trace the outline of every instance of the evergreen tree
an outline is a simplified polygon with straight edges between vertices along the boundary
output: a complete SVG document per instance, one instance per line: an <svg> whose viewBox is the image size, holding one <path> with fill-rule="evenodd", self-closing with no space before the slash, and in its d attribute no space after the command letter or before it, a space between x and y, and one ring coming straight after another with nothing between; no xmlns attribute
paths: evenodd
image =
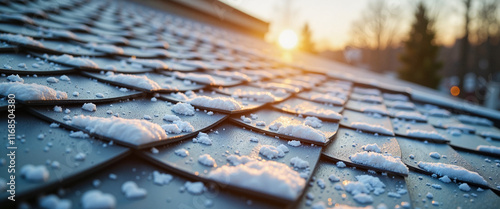
<svg viewBox="0 0 500 209"><path fill-rule="evenodd" d="M301 34L300 47L303 51L311 53L315 53L314 44L311 39L311 31L308 25L308 23L306 23L302 29Z"/></svg>
<svg viewBox="0 0 500 209"><path fill-rule="evenodd" d="M438 73L439 69L442 67L442 63L437 60L439 48L434 42L435 36L435 31L433 27L433 20L428 17L426 9L422 2L420 2L414 16L416 19L411 29L408 40L404 41L404 51L400 57L400 59L403 65L399 72L399 77L402 79L435 89L439 84L441 77Z"/></svg>

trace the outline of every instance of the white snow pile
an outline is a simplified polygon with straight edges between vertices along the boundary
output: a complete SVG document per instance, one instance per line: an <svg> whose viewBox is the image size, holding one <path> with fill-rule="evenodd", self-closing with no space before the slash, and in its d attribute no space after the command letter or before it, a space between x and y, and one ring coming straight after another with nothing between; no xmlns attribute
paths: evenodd
<svg viewBox="0 0 500 209"><path fill-rule="evenodd" d="M37 165L27 164L21 167L20 173L22 177L31 182L44 182L48 180L49 178L49 172L46 167L47 166L41 165Z"/></svg>
<svg viewBox="0 0 500 209"><path fill-rule="evenodd" d="M381 150L379 146L375 143L373 144L369 144L362 146L362 149L365 151L370 152L370 151L372 152L381 153Z"/></svg>
<svg viewBox="0 0 500 209"><path fill-rule="evenodd" d="M251 161L244 164L240 164L236 166L229 166L225 165L215 170L211 171L208 175L209 178L227 184L271 195L280 196L289 199L294 199L298 197L305 186L305 180L299 176L301 175L292 169L287 165L283 163L272 161Z"/></svg>
<svg viewBox="0 0 500 209"><path fill-rule="evenodd" d="M92 103L84 103L81 108L86 111L93 112L95 112L97 109L96 105Z"/></svg>
<svg viewBox="0 0 500 209"><path fill-rule="evenodd" d="M104 193L99 190L89 190L82 195L81 202L83 206L84 209L104 209L104 208L108 209L115 208L116 206L116 200L115 198L112 194Z"/></svg>
<svg viewBox="0 0 500 209"><path fill-rule="evenodd" d="M476 150L483 152L491 153L495 154L499 154L500 156L500 147L494 146L482 145L478 145L480 146L477 146Z"/></svg>
<svg viewBox="0 0 500 209"><path fill-rule="evenodd" d="M446 140L446 138L440 134L435 131L416 130L407 129L406 131L406 135L409 137L423 138L427 139L442 140Z"/></svg>
<svg viewBox="0 0 500 209"><path fill-rule="evenodd" d="M99 67L96 63L91 60L87 58L76 58L71 55L65 54L59 56L55 55L50 56L49 59L54 61L57 62L70 65L72 66L85 67L93 68L97 68Z"/></svg>
<svg viewBox="0 0 500 209"><path fill-rule="evenodd" d="M405 102L409 100L408 96L401 94L397 94L383 93L383 98L388 100L399 101Z"/></svg>
<svg viewBox="0 0 500 209"><path fill-rule="evenodd" d="M250 98L255 100L259 102L273 102L277 100L277 98L271 93L267 91L244 91L240 89L236 89L233 93L232 91L232 96L235 97Z"/></svg>
<svg viewBox="0 0 500 209"><path fill-rule="evenodd" d="M212 144L212 140L208 135L208 134L201 132L199 132L196 138L193 138L193 142L195 143L199 143L207 145L211 145Z"/></svg>
<svg viewBox="0 0 500 209"><path fill-rule="evenodd" d="M189 155L189 151L185 149L181 148L182 149L178 149L174 151L175 154L181 157L185 157Z"/></svg>
<svg viewBox="0 0 500 209"><path fill-rule="evenodd" d="M182 133L180 132L190 133L194 131L195 129L190 123L186 121L176 120L171 123L173 124L165 124L160 126L168 133L178 134Z"/></svg>
<svg viewBox="0 0 500 209"><path fill-rule="evenodd" d="M280 146L276 147L271 145L262 145L259 150L259 153L268 158L268 159L272 159L284 157L285 156L285 152L288 152L288 148L285 147L287 146Z"/></svg>
<svg viewBox="0 0 500 209"><path fill-rule="evenodd" d="M189 116L191 116L195 114L195 110L193 106L191 104L179 102L172 107L171 111L178 114Z"/></svg>
<svg viewBox="0 0 500 209"><path fill-rule="evenodd" d="M313 117L309 116L304 120L304 124L310 126L314 128L318 128L322 127L322 121L316 117Z"/></svg>
<svg viewBox="0 0 500 209"><path fill-rule="evenodd" d="M459 185L459 189L463 191L467 192L471 190L470 186L466 183L463 183Z"/></svg>
<svg viewBox="0 0 500 209"><path fill-rule="evenodd" d="M124 52L122 48L113 45L105 44L104 44L89 43L85 44L85 47L95 50L107 53L122 54Z"/></svg>
<svg viewBox="0 0 500 209"><path fill-rule="evenodd" d="M167 114L163 117L163 120L171 122L181 120L181 118L175 115Z"/></svg>
<svg viewBox="0 0 500 209"><path fill-rule="evenodd" d="M238 165L247 163L254 160L254 159L247 156L229 155L228 157L227 155L227 160L231 165L236 166Z"/></svg>
<svg viewBox="0 0 500 209"><path fill-rule="evenodd" d="M161 86L157 83L146 76L145 75L141 75L121 74L115 74L112 72L107 72L106 75L106 79L115 82L123 84L130 86L134 86L140 88L150 90L156 90L161 89Z"/></svg>
<svg viewBox="0 0 500 209"><path fill-rule="evenodd" d="M340 120L342 117L342 115L334 111L329 109L319 108L305 108L301 106L295 109L296 114L307 115L318 117L335 120Z"/></svg>
<svg viewBox="0 0 500 209"><path fill-rule="evenodd" d="M372 176L368 175L358 175L356 177L357 181L351 181L346 183L344 187L346 191L353 195L354 200L360 203L364 204L373 202L373 198L370 194L372 191L375 195L379 195L385 192L386 185L377 177Z"/></svg>
<svg viewBox="0 0 500 209"><path fill-rule="evenodd" d="M59 199L59 197L57 195L51 194L40 198L38 203L40 208L51 209L71 209L72 205L72 203L70 200L66 199Z"/></svg>
<svg viewBox="0 0 500 209"><path fill-rule="evenodd" d="M80 138L84 139L85 138L89 138L89 135L85 133L82 131L75 131L77 132L71 131L69 135L70 137L75 138Z"/></svg>
<svg viewBox="0 0 500 209"><path fill-rule="evenodd" d="M184 188L190 193L196 195L202 194L205 189L203 182L191 182L187 181L184 185Z"/></svg>
<svg viewBox="0 0 500 209"><path fill-rule="evenodd" d="M203 165L210 167L216 167L216 163L214 158L213 158L208 154L202 154L204 155L200 155L198 159L198 162Z"/></svg>
<svg viewBox="0 0 500 209"><path fill-rule="evenodd" d="M394 135L392 131L386 128L381 125L365 123L366 122L353 122L352 124L351 122L351 127L360 130L367 131L375 133L378 133L386 135L393 136Z"/></svg>
<svg viewBox="0 0 500 209"><path fill-rule="evenodd" d="M345 100L341 98L331 94L326 93L317 93L315 92L309 95L309 99L313 101L325 103L337 105L344 105L345 101Z"/></svg>
<svg viewBox="0 0 500 209"><path fill-rule="evenodd" d="M18 74L14 75L13 74L8 76L7 75L7 80L10 82L15 82L24 83L24 79L21 78Z"/></svg>
<svg viewBox="0 0 500 209"><path fill-rule="evenodd" d="M36 40L35 41L32 37L20 35L20 34L15 35L13 34L2 33L1 35L0 33L0 40L18 44L31 45L31 46L44 47L44 45L40 42Z"/></svg>
<svg viewBox="0 0 500 209"><path fill-rule="evenodd" d="M158 185L162 186L163 185L169 184L173 178L173 176L169 174L161 173L160 172L155 170L153 173L153 182Z"/></svg>
<svg viewBox="0 0 500 209"><path fill-rule="evenodd" d="M441 157L441 155L439 153L435 152L431 152L430 151L429 156L436 159L440 159Z"/></svg>
<svg viewBox="0 0 500 209"><path fill-rule="evenodd" d="M290 160L290 164L296 168L302 169L310 167L309 166L309 162L304 160L297 156L295 157L294 157Z"/></svg>
<svg viewBox="0 0 500 209"><path fill-rule="evenodd" d="M301 146L301 142L297 140L291 140L293 141L288 141L288 145L295 147Z"/></svg>
<svg viewBox="0 0 500 209"><path fill-rule="evenodd" d="M237 101L233 98L229 98L219 97L213 98L205 96L198 96L196 97L188 100L187 102L193 105L216 109L226 110L229 111L240 110L244 107L243 106L241 102Z"/></svg>
<svg viewBox="0 0 500 209"><path fill-rule="evenodd" d="M363 151L364 152L359 152L349 157L353 162L364 165L372 167L404 174L408 174L409 170L406 165L402 162L400 158L396 158L388 155L384 155L379 153Z"/></svg>
<svg viewBox="0 0 500 209"><path fill-rule="evenodd" d="M486 126L493 126L493 122L485 118L472 116L466 115L461 115L457 116L457 118L458 120L465 123L481 125Z"/></svg>
<svg viewBox="0 0 500 209"><path fill-rule="evenodd" d="M274 122L274 123L270 125L269 129L274 130L278 133L295 137L300 138L307 139L313 141L322 142L326 142L327 139L324 133L309 126L301 124L296 124L284 125L278 122Z"/></svg>
<svg viewBox="0 0 500 209"><path fill-rule="evenodd" d="M125 194L126 198L131 199L136 199L143 198L146 196L147 192L145 189L141 188L139 188L137 184L133 181L127 181L123 183L121 187L121 191Z"/></svg>
<svg viewBox="0 0 500 209"><path fill-rule="evenodd" d="M18 82L2 82L0 85L0 95L16 94L15 95L17 99L28 101L29 100L64 100L68 98L67 93L65 92L58 91L46 86L37 84L26 84Z"/></svg>
<svg viewBox="0 0 500 209"><path fill-rule="evenodd" d="M418 161L418 166L422 169L429 172L442 176L446 175L450 178L465 181L482 185L487 185L487 183L485 179L477 173L472 171L470 171L460 166L442 163L432 163L424 162L420 161L419 163Z"/></svg>
<svg viewBox="0 0 500 209"><path fill-rule="evenodd" d="M434 109L428 110L427 113L428 115L438 117L450 117L451 115L451 114L448 110L436 108Z"/></svg>
<svg viewBox="0 0 500 209"><path fill-rule="evenodd" d="M92 133L122 141L136 144L145 143L161 140L167 138L165 131L160 125L145 120L137 119L127 119L114 117L112 118L107 118L88 116L81 115L79 116L74 116L72 120L72 124L79 127L82 127Z"/></svg>
<svg viewBox="0 0 500 209"><path fill-rule="evenodd" d="M427 121L427 117L417 112L410 112L400 111L395 114L395 117L402 119L410 120Z"/></svg>

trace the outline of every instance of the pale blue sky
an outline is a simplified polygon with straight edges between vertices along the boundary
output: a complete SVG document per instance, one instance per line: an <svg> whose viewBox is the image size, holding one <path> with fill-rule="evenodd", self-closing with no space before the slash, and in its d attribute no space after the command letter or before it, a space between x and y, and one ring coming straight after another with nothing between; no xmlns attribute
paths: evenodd
<svg viewBox="0 0 500 209"><path fill-rule="evenodd" d="M305 22L308 22L313 32L313 38L317 43L318 48L323 49L329 48L336 49L340 49L344 47L349 38L349 32L351 23L359 17L370 0L220 0L238 9L271 23L270 31L266 38L267 41L273 42L281 31L287 27L285 21L283 21L285 4L289 3L291 12L290 19L291 21L288 27L298 32ZM438 35L438 42L446 44L450 44L457 36L461 34L463 21L461 15L464 10L460 0L427 0L426 2L431 6L434 12L440 12L440 17L436 27L439 28ZM418 1L414 0L387 0L392 6L399 6L403 12L403 16L400 29L402 35L407 31L412 21L413 9Z"/></svg>

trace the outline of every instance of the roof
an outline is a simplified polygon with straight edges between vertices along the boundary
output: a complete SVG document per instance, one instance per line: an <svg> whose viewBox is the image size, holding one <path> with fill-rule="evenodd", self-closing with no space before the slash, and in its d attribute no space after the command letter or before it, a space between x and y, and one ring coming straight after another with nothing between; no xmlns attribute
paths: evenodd
<svg viewBox="0 0 500 209"><path fill-rule="evenodd" d="M322 208L343 206L384 208L389 207L495 208L500 202L500 144L499 113L446 98L429 89L302 54L292 63L279 61L272 46L254 37L127 2L59 0L55 1L14 1L0 3L0 74L0 104L3 147L0 158L0 188L5 191L0 194L0 205L38 208Z"/></svg>

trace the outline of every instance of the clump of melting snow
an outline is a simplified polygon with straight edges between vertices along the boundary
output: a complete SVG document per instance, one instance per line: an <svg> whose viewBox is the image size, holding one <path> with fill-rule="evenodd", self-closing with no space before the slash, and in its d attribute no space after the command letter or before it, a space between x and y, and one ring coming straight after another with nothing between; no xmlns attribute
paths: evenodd
<svg viewBox="0 0 500 209"><path fill-rule="evenodd" d="M426 121L427 119L427 117L417 112L410 112L400 111L395 114L395 117L408 120L413 120Z"/></svg>
<svg viewBox="0 0 500 209"><path fill-rule="evenodd" d="M332 110L321 108L308 109L302 108L297 108L296 111L297 114L307 115L325 118L335 120L340 120L342 117L342 115Z"/></svg>
<svg viewBox="0 0 500 209"><path fill-rule="evenodd" d="M202 154L204 155L200 155L198 159L198 162L203 165L210 167L215 167L216 165L215 159L214 159L208 154Z"/></svg>
<svg viewBox="0 0 500 209"><path fill-rule="evenodd" d="M231 165L236 166L240 164L244 164L254 160L254 159L247 156L230 155L228 157L227 155L227 160Z"/></svg>
<svg viewBox="0 0 500 209"><path fill-rule="evenodd" d="M275 96L271 93L266 91L244 91L240 89L238 89L231 93L233 97L238 97L249 98L253 99L259 102L273 102L277 100Z"/></svg>
<svg viewBox="0 0 500 209"><path fill-rule="evenodd" d="M80 138L84 139L85 138L89 138L89 135L85 133L82 131L75 131L77 132L71 131L69 135L70 137L75 138Z"/></svg>
<svg viewBox="0 0 500 209"><path fill-rule="evenodd" d="M180 121L181 119L181 118L175 115L166 114L163 118L163 120L171 122L176 121Z"/></svg>
<svg viewBox="0 0 500 209"><path fill-rule="evenodd" d="M186 121L176 120L171 124L165 124L160 126L168 133L179 134L182 132L184 132L189 133L194 131L195 130L193 126L188 122Z"/></svg>
<svg viewBox="0 0 500 209"><path fill-rule="evenodd" d="M295 157L294 157L290 160L290 164L296 168L302 169L310 167L309 166L309 162L306 161L297 156Z"/></svg>
<svg viewBox="0 0 500 209"><path fill-rule="evenodd" d="M285 151L283 147L277 147L270 145L262 145L259 150L260 151L258 152L269 159L280 158L285 156ZM286 150L288 151L288 147Z"/></svg>
<svg viewBox="0 0 500 209"><path fill-rule="evenodd" d="M273 161L251 161L244 164L240 164L236 166L223 166L215 170L210 171L208 175L209 178L227 184L248 189L259 192L271 195L280 196L289 199L294 199L298 197L305 186L305 179L301 178L299 173L295 171L285 164Z"/></svg>
<svg viewBox="0 0 500 209"><path fill-rule="evenodd" d="M44 45L40 42L36 40L35 41L32 37L20 35L20 34L15 35L13 34L2 33L1 35L0 33L0 40L14 43L28 45L40 47L44 47Z"/></svg>
<svg viewBox="0 0 500 209"><path fill-rule="evenodd" d="M314 128L318 128L322 127L322 121L316 117L313 117L309 116L304 120L304 124L310 126Z"/></svg>
<svg viewBox="0 0 500 209"><path fill-rule="evenodd" d="M375 195L379 195L385 192L385 184L377 177L372 176L368 175L358 175L356 177L357 181L351 181L346 183L344 187L346 191L353 195L354 200L360 203L364 204L373 202L373 198L370 194L372 191Z"/></svg>
<svg viewBox="0 0 500 209"><path fill-rule="evenodd" d="M173 176L169 174L161 173L158 171L154 171L153 174L153 182L158 185L160 185L160 186L169 184L172 181L173 177Z"/></svg>
<svg viewBox="0 0 500 209"><path fill-rule="evenodd" d="M60 80L54 77L49 77L45 80L49 83L58 83L59 81Z"/></svg>
<svg viewBox="0 0 500 209"><path fill-rule="evenodd" d="M491 153L496 154L500 154L500 147L484 145L480 145L476 147L476 150L483 152Z"/></svg>
<svg viewBox="0 0 500 209"><path fill-rule="evenodd" d="M351 127L357 129L381 134L393 136L394 135L392 131L380 125L375 124L371 124L363 122L353 122L352 124L351 122Z"/></svg>
<svg viewBox="0 0 500 209"><path fill-rule="evenodd" d="M208 135L208 134L201 132L199 132L196 138L193 138L193 142L195 143L199 143L207 145L211 145L212 144L212 140Z"/></svg>
<svg viewBox="0 0 500 209"><path fill-rule="evenodd" d="M293 141L288 141L288 145L295 147L301 146L301 142L297 140L291 140Z"/></svg>
<svg viewBox="0 0 500 209"><path fill-rule="evenodd" d="M53 109L54 111L55 112L60 112L61 114L62 110L63 112L62 107L56 105L56 107L55 105Z"/></svg>
<svg viewBox="0 0 500 209"><path fill-rule="evenodd" d="M184 186L189 193L196 195L202 194L205 189L203 182L191 182L187 181L184 185Z"/></svg>
<svg viewBox="0 0 500 209"><path fill-rule="evenodd" d="M23 79L17 74L15 75L11 75L7 76L7 80L10 82L15 82L24 83L24 79Z"/></svg>
<svg viewBox="0 0 500 209"><path fill-rule="evenodd" d="M269 129L272 130L277 131L277 134L278 133L299 138L307 139L313 141L322 142L326 142L327 139L325 135L322 131L314 129L312 127L301 124L296 124L284 125L278 122L275 122L269 126Z"/></svg>
<svg viewBox="0 0 500 209"><path fill-rule="evenodd" d="M258 143L259 141L260 140L256 137L251 137L250 140L252 142Z"/></svg>
<svg viewBox="0 0 500 209"><path fill-rule="evenodd" d="M457 116L457 119L462 122L470 124L476 124L486 126L493 126L493 122L485 118L472 116L466 115L461 115Z"/></svg>
<svg viewBox="0 0 500 209"><path fill-rule="evenodd" d="M332 182L339 182L340 180L340 178L334 174L331 174L328 179Z"/></svg>
<svg viewBox="0 0 500 209"><path fill-rule="evenodd" d="M185 157L189 155L189 154L188 150L181 148L182 149L178 149L174 151L175 154L181 157Z"/></svg>
<svg viewBox="0 0 500 209"><path fill-rule="evenodd" d="M53 194L49 194L51 195L44 196L40 198L38 203L40 208L55 209L71 209L72 205L72 203L70 200L66 199L61 199L57 196Z"/></svg>
<svg viewBox="0 0 500 209"><path fill-rule="evenodd" d="M408 174L409 170L405 164L401 161L401 159L393 157L388 155L384 155L379 153L371 152L363 151L365 152L359 152L349 157L353 162L368 166L385 170L387 170L404 174Z"/></svg>
<svg viewBox="0 0 500 209"><path fill-rule="evenodd" d="M226 110L228 111L241 110L243 105L238 101L232 98L227 98L221 97L213 98L205 96L198 96L196 97L191 99L187 101L189 103L193 105L205 107L210 108Z"/></svg>
<svg viewBox="0 0 500 209"><path fill-rule="evenodd" d="M446 138L440 134L435 131L417 130L406 129L406 135L409 137L413 137L429 139L440 140L446 140Z"/></svg>
<svg viewBox="0 0 500 209"><path fill-rule="evenodd" d="M81 202L84 209L92 209L111 208L115 208L116 206L116 200L114 196L112 194L104 193L99 190L89 190L82 195Z"/></svg>
<svg viewBox="0 0 500 209"><path fill-rule="evenodd" d="M121 191L125 194L126 198L131 199L136 199L143 198L146 196L147 192L145 189L141 188L139 188L137 184L133 181L126 181L128 182L124 182L121 187Z"/></svg>
<svg viewBox="0 0 500 209"><path fill-rule="evenodd" d="M381 150L379 146L375 143L373 144L369 144L362 146L362 148L364 151L373 152L381 153Z"/></svg>
<svg viewBox="0 0 500 209"><path fill-rule="evenodd" d="M96 105L92 103L85 103L82 105L82 109L90 112L95 112L97 109Z"/></svg>
<svg viewBox="0 0 500 209"><path fill-rule="evenodd" d="M45 166L43 165L37 165L27 164L21 167L20 173L22 177L31 182L44 182L48 180L49 178L49 172Z"/></svg>
<svg viewBox="0 0 500 209"><path fill-rule="evenodd" d="M431 152L430 151L429 156L436 159L440 159L441 157L441 155L439 153L435 152Z"/></svg>
<svg viewBox="0 0 500 209"><path fill-rule="evenodd" d="M195 114L195 110L193 106L189 104L185 103L179 102L172 107L171 111L178 114L189 116L191 116Z"/></svg>
<svg viewBox="0 0 500 209"><path fill-rule="evenodd" d="M346 164L342 161L338 161L336 164L337 167L340 168L345 168L346 166Z"/></svg>
<svg viewBox="0 0 500 209"><path fill-rule="evenodd" d="M450 178L465 181L482 185L487 185L487 183L485 179L477 173L472 171L470 171L460 166L442 163L432 163L424 162L420 161L419 163L418 161L418 166L422 169L429 172L442 176L446 175Z"/></svg>
<svg viewBox="0 0 500 209"><path fill-rule="evenodd" d="M140 88L150 90L156 90L161 89L161 86L157 83L146 76L145 75L141 75L121 74L115 74L112 72L107 72L106 75L106 79L110 80L111 81L123 84L130 86L134 86Z"/></svg>
<svg viewBox="0 0 500 209"><path fill-rule="evenodd" d="M61 75L59 79L63 81L70 81L71 79L66 75Z"/></svg>
<svg viewBox="0 0 500 209"><path fill-rule="evenodd" d="M65 54L59 56L55 55L50 56L49 59L53 60L53 61L57 62L74 66L83 67L93 68L97 68L99 67L96 63L91 60L87 58L76 58L71 55Z"/></svg>
<svg viewBox="0 0 500 209"><path fill-rule="evenodd" d="M463 183L459 185L459 189L463 191L467 192L471 190L470 186L466 183Z"/></svg>
<svg viewBox="0 0 500 209"><path fill-rule="evenodd" d="M26 84L18 82L2 82L0 85L0 95L15 94L17 100L18 99L27 101L32 100L64 100L68 98L66 92L58 91L46 86L37 84Z"/></svg>
<svg viewBox="0 0 500 209"><path fill-rule="evenodd" d="M451 179L447 176L446 175L438 179L441 181L445 183L450 183L451 181Z"/></svg>
<svg viewBox="0 0 500 209"><path fill-rule="evenodd" d="M166 139L167 136L163 128L159 125L145 120L137 119L127 119L114 117L110 118L95 117L81 115L72 117L72 124L79 127L82 127L92 133L122 141L137 144L146 143Z"/></svg>

